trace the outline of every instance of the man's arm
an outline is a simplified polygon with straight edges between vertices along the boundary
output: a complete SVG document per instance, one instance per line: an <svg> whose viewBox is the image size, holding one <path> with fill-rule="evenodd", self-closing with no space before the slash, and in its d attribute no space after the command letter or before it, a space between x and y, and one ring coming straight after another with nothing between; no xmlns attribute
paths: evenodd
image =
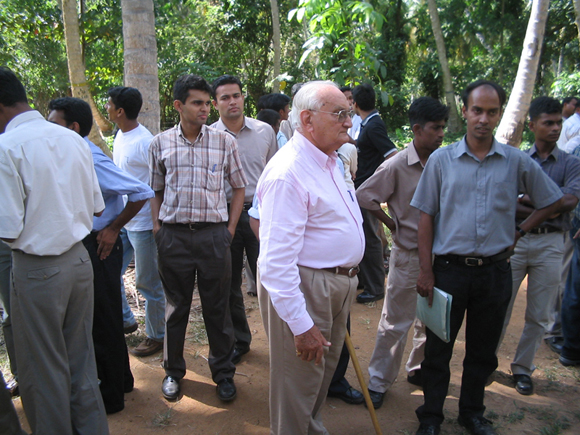
<svg viewBox="0 0 580 435"><path fill-rule="evenodd" d="M245 192L245 187L239 188L232 188L233 193L232 198L230 202L230 207L228 225L228 230L234 238L234 236L239 218L243 209L244 200Z"/></svg>
<svg viewBox="0 0 580 435"><path fill-rule="evenodd" d="M120 231L141 209L148 200L144 199L139 201L132 202L128 202L123 210L112 223L100 231L97 236L97 241L98 245L97 254L102 261L107 258L114 247Z"/></svg>
<svg viewBox="0 0 580 435"><path fill-rule="evenodd" d="M526 220L525 220L519 225L521 229L527 232L528 231L538 226L557 212L561 206L562 199L560 199L548 206L540 209L534 210ZM513 248L521 236L521 234L516 230L514 245L511 247Z"/></svg>
<svg viewBox="0 0 580 435"><path fill-rule="evenodd" d="M155 191L155 196L150 200L150 204L151 212L153 223L153 233L155 236L161 227L161 222L159 219L159 211L164 199L164 190Z"/></svg>
<svg viewBox="0 0 580 435"><path fill-rule="evenodd" d="M434 217L426 213L421 211L418 230L418 251L420 267L419 275L417 283L417 292L423 297L429 297L429 306L431 306L433 298L434 278L432 263L432 251L434 231Z"/></svg>
<svg viewBox="0 0 580 435"><path fill-rule="evenodd" d="M392 218L385 213L384 210L380 209L381 210L369 210L371 214L372 214L383 223L388 227L391 232L395 232L396 229L395 224Z"/></svg>

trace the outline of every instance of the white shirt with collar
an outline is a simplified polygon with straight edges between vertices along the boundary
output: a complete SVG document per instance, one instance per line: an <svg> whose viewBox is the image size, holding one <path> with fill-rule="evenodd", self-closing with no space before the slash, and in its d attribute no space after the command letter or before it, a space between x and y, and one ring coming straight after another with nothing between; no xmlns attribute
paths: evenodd
<svg viewBox="0 0 580 435"><path fill-rule="evenodd" d="M74 131L46 121L38 111L28 111L16 116L8 123L5 133L0 135L0 229L0 238L15 239L10 245L13 250L18 249L28 254L42 256L63 254L89 234L93 225L93 214L103 211L105 207L94 168L91 152L86 142Z"/></svg>
<svg viewBox="0 0 580 435"><path fill-rule="evenodd" d="M580 134L580 113L576 112L567 119L563 124L562 130L559 138L557 142L557 147L567 152L571 152L567 144L571 139Z"/></svg>

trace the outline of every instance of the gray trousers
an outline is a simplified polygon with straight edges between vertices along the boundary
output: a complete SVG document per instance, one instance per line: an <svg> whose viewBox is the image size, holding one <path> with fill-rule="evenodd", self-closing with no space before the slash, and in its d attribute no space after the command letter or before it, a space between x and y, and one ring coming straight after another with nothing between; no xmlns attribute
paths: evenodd
<svg viewBox="0 0 580 435"><path fill-rule="evenodd" d="M15 379L18 377L14 347L14 343L10 313L10 278L12 263L12 252L9 246L0 240L0 304L3 309L3 315L1 321L5 342L10 364L10 369L12 374Z"/></svg>
<svg viewBox="0 0 580 435"><path fill-rule="evenodd" d="M332 345L324 350L323 362L316 366L314 361L306 362L297 357L293 334L286 322L279 317L271 302L267 292L258 280L258 294L263 322L269 339L270 355L270 416L271 434L279 435L328 434L321 420L321 411L326 399L329 387L338 362L346 333L346 322L355 293L358 281L356 277L351 278L325 271L299 266L300 278L300 289L304 295L308 312L323 335Z"/></svg>
<svg viewBox="0 0 580 435"><path fill-rule="evenodd" d="M93 306L93 272L89 256L81 241L67 252L58 256L36 256L13 250L13 284L11 294L12 321L19 374L19 385L23 406L32 431L36 435L104 435L109 433L106 415L98 385L92 334Z"/></svg>

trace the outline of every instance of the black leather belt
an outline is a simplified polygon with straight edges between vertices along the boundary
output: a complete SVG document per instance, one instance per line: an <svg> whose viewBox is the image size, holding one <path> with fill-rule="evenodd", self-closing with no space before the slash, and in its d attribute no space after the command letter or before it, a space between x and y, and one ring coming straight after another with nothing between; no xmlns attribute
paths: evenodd
<svg viewBox="0 0 580 435"><path fill-rule="evenodd" d="M165 226L185 227L193 231L201 230L217 223L207 222L200 222L198 223L163 223L164 227Z"/></svg>
<svg viewBox="0 0 580 435"><path fill-rule="evenodd" d="M514 253L513 249L508 251L505 251L495 255L486 257L462 256L453 254L449 254L435 257L437 259L454 263L459 265L474 266L481 266L497 262L511 257Z"/></svg>
<svg viewBox="0 0 580 435"><path fill-rule="evenodd" d="M333 273L335 274L344 275L349 277L353 277L357 275L360 270L358 266L357 266L349 268L339 267L323 268L322 270L328 271Z"/></svg>
<svg viewBox="0 0 580 435"><path fill-rule="evenodd" d="M558 229L553 227L537 227L529 230L527 233L532 234L537 234L535 235L541 234L545 234L562 231Z"/></svg>
<svg viewBox="0 0 580 435"><path fill-rule="evenodd" d="M249 211L252 206L252 203L250 202L248 202L243 204L243 211Z"/></svg>

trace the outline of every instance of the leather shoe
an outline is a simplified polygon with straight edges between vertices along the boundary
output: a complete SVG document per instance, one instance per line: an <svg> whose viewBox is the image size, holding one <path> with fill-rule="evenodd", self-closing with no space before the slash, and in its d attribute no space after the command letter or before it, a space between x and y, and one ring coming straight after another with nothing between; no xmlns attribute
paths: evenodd
<svg viewBox="0 0 580 435"><path fill-rule="evenodd" d="M351 386L347 390L339 393L329 391L328 396L331 397L335 397L340 399L348 404L352 404L356 405L361 404L365 401L363 394L359 391L355 389Z"/></svg>
<svg viewBox="0 0 580 435"><path fill-rule="evenodd" d="M533 394L534 389L532 380L530 376L525 374L514 374L513 377L516 384L515 388L517 392L523 395L529 395Z"/></svg>
<svg viewBox="0 0 580 435"><path fill-rule="evenodd" d="M162 394L164 398L170 401L173 401L178 399L180 392L180 380L171 376L167 376L163 379L162 386Z"/></svg>
<svg viewBox="0 0 580 435"><path fill-rule="evenodd" d="M421 423L418 430L417 429L416 435L438 435L440 431L440 426L431 424Z"/></svg>
<svg viewBox="0 0 580 435"><path fill-rule="evenodd" d="M6 388L9 392L12 398L13 397L18 397L19 395L19 388L18 381L14 378L7 382L6 383Z"/></svg>
<svg viewBox="0 0 580 435"><path fill-rule="evenodd" d="M134 323L127 326L124 326L124 334L130 334L134 332L138 329L138 326L137 322L134 322Z"/></svg>
<svg viewBox="0 0 580 435"><path fill-rule="evenodd" d="M130 353L135 356L143 357L152 355L162 350L163 350L163 341L159 342L154 340L150 338L146 338L145 340L141 342L138 346L134 348L129 350Z"/></svg>
<svg viewBox="0 0 580 435"><path fill-rule="evenodd" d="M554 337L546 338L544 341L552 351L558 354L561 354L564 340L563 337L556 336Z"/></svg>
<svg viewBox="0 0 580 435"><path fill-rule="evenodd" d="M232 362L235 366L236 365L241 361L242 356L248 353L250 349L249 348L244 350L234 347L234 349L232 357Z"/></svg>
<svg viewBox="0 0 580 435"><path fill-rule="evenodd" d="M496 435L496 431L493 429L491 421L481 416L464 417L460 415L457 420L459 424L465 428L473 435Z"/></svg>
<svg viewBox="0 0 580 435"><path fill-rule="evenodd" d="M384 399L385 393L382 393L374 391L369 389L368 391L370 397L373 404L374 409L378 409L382 406ZM364 403L365 407L369 408L368 407L366 401Z"/></svg>
<svg viewBox="0 0 580 435"><path fill-rule="evenodd" d="M384 293L377 295L372 294L367 291L363 291L363 292L359 294L356 298L357 303L367 303L376 301L380 300L384 298Z"/></svg>
<svg viewBox="0 0 580 435"><path fill-rule="evenodd" d="M413 385L417 386L422 387L422 376L420 368L419 370L415 370L412 375L408 375L407 378L407 382Z"/></svg>
<svg viewBox="0 0 580 435"><path fill-rule="evenodd" d="M561 355L559 358L559 362L564 366L566 367L575 366L580 366L580 360L576 360L567 358Z"/></svg>
<svg viewBox="0 0 580 435"><path fill-rule="evenodd" d="M236 397L236 388L234 382L232 378L225 378L218 382L216 388L219 399L225 402L233 401Z"/></svg>

